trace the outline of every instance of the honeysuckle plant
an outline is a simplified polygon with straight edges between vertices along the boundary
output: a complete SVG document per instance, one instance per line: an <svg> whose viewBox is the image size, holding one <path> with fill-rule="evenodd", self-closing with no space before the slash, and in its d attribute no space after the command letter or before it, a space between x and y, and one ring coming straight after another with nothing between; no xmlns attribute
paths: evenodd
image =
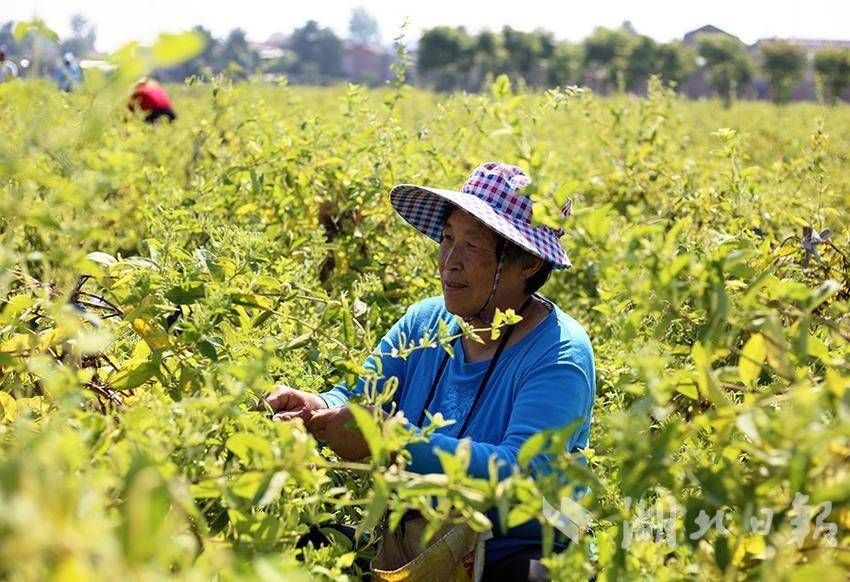
<svg viewBox="0 0 850 582"><path fill-rule="evenodd" d="M359 579L358 559L373 555L381 520L393 527L406 509L420 509L433 525L460 519L481 530L538 520L548 549L559 533L561 499L572 499L589 515L587 528L568 551L545 558L555 579L811 577L840 578L848 567L850 264L847 259L847 110L788 104L779 129L769 106L753 103L686 102L654 80L646 98L600 97L570 87L536 95L500 77L486 95L435 95L396 83L388 92L357 87L315 88L216 81L169 88L180 116L173 126L151 127L126 118L121 76L91 79L79 94L58 95L51 86L30 81L0 85L0 256L0 577L35 579L73 577ZM451 421L434 414L423 436L411 432L390 405L393 379L351 405L371 454L359 462L342 461L295 423L275 423L260 405L262 395L278 383L317 393L357 376L381 337L413 302L439 293L435 248L395 217L385 195L398 182L459 184L477 163L491 158L517 162L533 175L540 221L562 229L575 268L554 275L542 291L589 331L599 375L589 448L581 457L563 452L564 427L528 440L508 478L468 476L468 451L441 455L444 473L418 476L407 470L404 447ZM359 526L359 538L323 548L295 548L309 526L333 520ZM181 53L180 40L170 36L158 56L121 52L126 70ZM404 342L396 357L421 349L452 349L448 326L422 341ZM460 326L469 341L497 331ZM494 321L497 327L516 317L506 312ZM558 213L569 198L571 217Z"/></svg>

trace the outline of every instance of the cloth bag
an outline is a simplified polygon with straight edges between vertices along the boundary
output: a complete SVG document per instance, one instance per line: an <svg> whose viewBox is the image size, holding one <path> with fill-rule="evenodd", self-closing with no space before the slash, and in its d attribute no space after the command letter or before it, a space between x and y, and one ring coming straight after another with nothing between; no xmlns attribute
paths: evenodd
<svg viewBox="0 0 850 582"><path fill-rule="evenodd" d="M485 541L492 537L492 531L477 533L465 523L444 525L423 549L422 534L429 522L423 517L417 516L404 521L393 533L386 526L375 558L369 566L375 580L390 582L402 581L411 582L480 582L483 570Z"/></svg>

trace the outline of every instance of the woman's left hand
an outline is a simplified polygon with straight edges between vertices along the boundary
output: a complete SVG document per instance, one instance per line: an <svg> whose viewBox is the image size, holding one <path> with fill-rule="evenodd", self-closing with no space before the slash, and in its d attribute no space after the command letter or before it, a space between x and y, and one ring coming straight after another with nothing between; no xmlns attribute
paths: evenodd
<svg viewBox="0 0 850 582"><path fill-rule="evenodd" d="M325 444L346 461L356 461L368 456L370 452L367 444L361 433L357 428L353 416L347 407L336 407L332 408L313 411L311 417L305 423L308 430L316 439ZM345 427L350 421L353 425L352 429Z"/></svg>

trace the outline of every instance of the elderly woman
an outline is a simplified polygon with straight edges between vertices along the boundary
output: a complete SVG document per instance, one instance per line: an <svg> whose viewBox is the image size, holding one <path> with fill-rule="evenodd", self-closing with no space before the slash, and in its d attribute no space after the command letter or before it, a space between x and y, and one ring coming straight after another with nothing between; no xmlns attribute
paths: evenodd
<svg viewBox="0 0 850 582"><path fill-rule="evenodd" d="M536 294L553 270L571 267L556 230L531 226L532 200L519 191L531 182L520 168L500 163L487 163L475 169L460 192L413 185L397 185L389 194L395 210L413 227L440 244L439 267L443 295L414 304L381 340L378 353L389 354L403 341L414 342L426 335L435 336L441 320L457 332L456 316L477 327L490 327L496 310L514 309L523 319L506 330L495 340L483 333L484 344L462 337L454 345L454 359L439 349L416 350L405 359L382 356L379 369L374 355L366 361L365 369L380 370L383 378L397 377L400 385L395 399L407 418L421 428L429 413L439 412L456 423L439 429L428 441L411 445L409 470L421 473L442 472L435 450L453 452L463 438L471 440L470 475L487 478L489 458L499 461L501 477L510 474L523 443L537 432L565 427L580 418L582 422L569 441L570 452L587 447L595 383L594 358L589 338L581 326L551 301ZM369 451L361 435L345 427L352 417L345 404L350 397L364 386L362 382L353 390L344 384L320 395L280 387L267 398L281 420L301 417L310 431L342 457L351 460L366 457ZM487 541L485 578L496 572L504 579L527 578L529 563L540 557L540 530L530 522Z"/></svg>

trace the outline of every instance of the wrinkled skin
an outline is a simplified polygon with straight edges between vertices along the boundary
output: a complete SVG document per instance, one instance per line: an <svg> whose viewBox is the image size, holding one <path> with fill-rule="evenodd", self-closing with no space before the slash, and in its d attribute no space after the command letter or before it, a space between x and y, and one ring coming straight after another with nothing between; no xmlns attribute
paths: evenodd
<svg viewBox="0 0 850 582"><path fill-rule="evenodd" d="M456 208L449 215L443 228L443 239L440 244L439 269L442 289L446 307L449 312L464 318L475 316L485 305L491 292L499 261L497 252L498 235L465 211ZM518 263L504 262L498 287L494 296L482 314L483 318L471 321L475 325L486 326L486 322L491 320L496 308L505 309L519 307L527 297L524 289L526 280L539 268L542 261L538 260L530 266L524 267Z"/></svg>
<svg viewBox="0 0 850 582"><path fill-rule="evenodd" d="M324 401L317 395L280 385L265 398L275 412L273 421L293 421L299 418L308 430L315 438L329 447L342 458L348 461L360 460L369 454L368 447L360 432L349 430L346 426L353 418L351 412L345 407L328 408Z"/></svg>

